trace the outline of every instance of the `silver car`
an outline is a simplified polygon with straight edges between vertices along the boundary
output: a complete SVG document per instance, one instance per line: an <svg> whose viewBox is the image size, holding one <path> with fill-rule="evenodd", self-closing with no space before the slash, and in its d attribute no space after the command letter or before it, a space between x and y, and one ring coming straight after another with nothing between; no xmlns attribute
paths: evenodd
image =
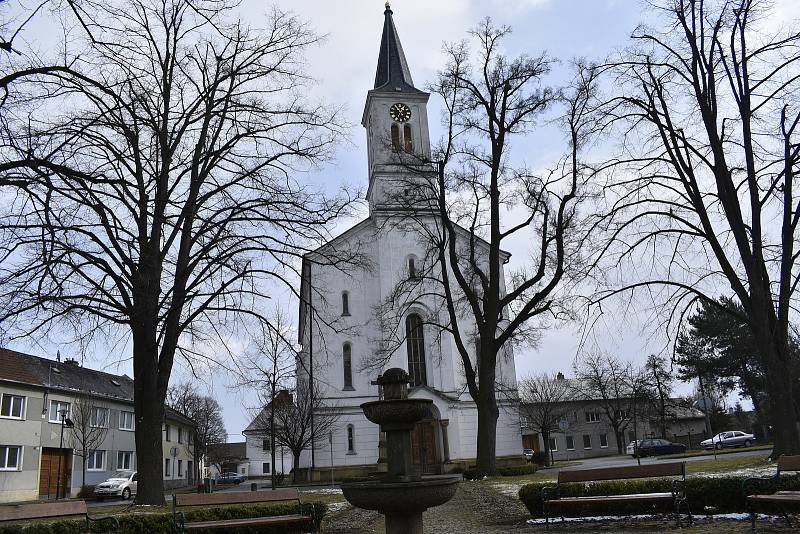
<svg viewBox="0 0 800 534"><path fill-rule="evenodd" d="M120 497L125 500L136 494L137 484L137 471L121 470L116 472L113 476L96 486L94 492L95 497L100 500L106 497Z"/></svg>
<svg viewBox="0 0 800 534"><path fill-rule="evenodd" d="M755 438L753 434L745 433L741 431L726 431L718 434L712 438L703 441L699 444L705 449L720 449L728 447L748 447L755 443Z"/></svg>

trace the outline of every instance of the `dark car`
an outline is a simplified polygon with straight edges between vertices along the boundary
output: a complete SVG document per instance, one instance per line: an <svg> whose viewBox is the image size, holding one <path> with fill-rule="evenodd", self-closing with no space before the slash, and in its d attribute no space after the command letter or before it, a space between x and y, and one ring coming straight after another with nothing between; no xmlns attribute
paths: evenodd
<svg viewBox="0 0 800 534"><path fill-rule="evenodd" d="M217 484L238 484L246 481L244 476L234 472L227 472L220 474L216 479Z"/></svg>
<svg viewBox="0 0 800 534"><path fill-rule="evenodd" d="M665 439L656 439L644 439L640 441L638 449L639 456L655 456L665 454L674 454L686 452L687 446L683 444L675 443L669 441Z"/></svg>

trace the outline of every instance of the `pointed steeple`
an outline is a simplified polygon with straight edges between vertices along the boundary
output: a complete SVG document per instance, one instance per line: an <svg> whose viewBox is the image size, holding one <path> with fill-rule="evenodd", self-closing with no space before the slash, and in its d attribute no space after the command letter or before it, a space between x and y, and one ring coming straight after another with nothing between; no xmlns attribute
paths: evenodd
<svg viewBox="0 0 800 534"><path fill-rule="evenodd" d="M414 85L396 28L393 21L393 12L387 0L386 4L384 25L374 87L377 90L418 92Z"/></svg>

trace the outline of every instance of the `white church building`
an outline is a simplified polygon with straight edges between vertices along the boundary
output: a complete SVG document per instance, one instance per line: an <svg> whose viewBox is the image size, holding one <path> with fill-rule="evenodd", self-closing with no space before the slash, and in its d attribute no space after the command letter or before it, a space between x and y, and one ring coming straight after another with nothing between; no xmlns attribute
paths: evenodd
<svg viewBox="0 0 800 534"><path fill-rule="evenodd" d="M313 478L328 479L332 462L338 478L380 470L381 442L379 427L366 419L359 405L379 398L378 386L372 383L383 370L397 366L408 371L413 381L409 397L432 399L434 408L412 433L413 459L426 473L442 473L476 464L477 411L465 385L461 359L449 332L436 331L431 325L447 316L423 295L406 308L394 332L390 333L376 311L403 279L414 275L415 264L425 253L417 233L392 223L392 185L412 171L397 163L397 150L431 156L427 109L429 94L415 88L394 23L392 10L387 5L374 89L368 91L362 122L368 138L368 217L319 249L306 255L303 260L299 321L299 343L303 346L298 364L301 374L306 371L316 394L323 398L326 407L319 411L337 413L329 435L319 437L310 453L302 456L301 466L311 468ZM496 452L499 464L521 460L522 442L516 395L516 377L513 355L510 351L498 360L498 381L504 385L497 430ZM370 260L357 269L332 266L323 258L332 251L357 250ZM397 331L402 334L396 348L378 367L363 368ZM459 324L462 332L475 331L474 323ZM434 321L429 319L431 314L439 314Z"/></svg>

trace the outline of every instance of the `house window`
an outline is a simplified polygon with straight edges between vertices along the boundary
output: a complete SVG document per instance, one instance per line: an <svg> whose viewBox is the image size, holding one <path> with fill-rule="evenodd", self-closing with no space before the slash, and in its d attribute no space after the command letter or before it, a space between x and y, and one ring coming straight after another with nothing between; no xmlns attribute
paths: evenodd
<svg viewBox="0 0 800 534"><path fill-rule="evenodd" d="M352 349L350 343L345 343L343 346L343 365L344 385L344 389L353 389L352 384Z"/></svg>
<svg viewBox="0 0 800 534"><path fill-rule="evenodd" d="M347 425L347 446L348 454L355 454L354 433L354 429L353 425Z"/></svg>
<svg viewBox="0 0 800 534"><path fill-rule="evenodd" d="M106 450L95 450L90 452L87 458L87 467L86 467L88 471L101 471L105 470L105 460Z"/></svg>
<svg viewBox="0 0 800 534"><path fill-rule="evenodd" d="M423 325L421 318L418 314L410 314L406 320L406 338L409 373L413 386L427 385Z"/></svg>
<svg viewBox="0 0 800 534"><path fill-rule="evenodd" d="M165 478L166 477L171 477L170 460L169 458L165 458L164 471Z"/></svg>
<svg viewBox="0 0 800 534"><path fill-rule="evenodd" d="M587 423L595 423L600 422L600 413L595 411L590 412L588 411L586 412L585 413L585 418Z"/></svg>
<svg viewBox="0 0 800 534"><path fill-rule="evenodd" d="M108 424L108 418L109 412L108 408L98 407L92 407L90 415L90 426L94 428L107 428Z"/></svg>
<svg viewBox="0 0 800 534"><path fill-rule="evenodd" d="M632 442L632 441L636 441L635 433L632 431L628 431L628 440Z"/></svg>
<svg viewBox="0 0 800 534"><path fill-rule="evenodd" d="M4 418L19 419L24 419L25 397L21 396L7 394L3 394L0 403L0 417Z"/></svg>
<svg viewBox="0 0 800 534"><path fill-rule="evenodd" d="M119 430L134 431L134 413L129 411L120 411L119 420Z"/></svg>
<svg viewBox="0 0 800 534"><path fill-rule="evenodd" d="M263 439L262 442L262 450L264 451L268 451L272 450L269 448L271 447L269 439Z"/></svg>
<svg viewBox="0 0 800 534"><path fill-rule="evenodd" d="M589 435L583 435L583 443L584 449L592 449L591 436Z"/></svg>
<svg viewBox="0 0 800 534"><path fill-rule="evenodd" d="M179 444L183 443L183 431L182 427L178 427L177 432L178 430L177 439L178 437L178 442Z"/></svg>
<svg viewBox="0 0 800 534"><path fill-rule="evenodd" d="M17 471L21 470L22 460L22 446L14 446L0 445L0 471Z"/></svg>
<svg viewBox="0 0 800 534"><path fill-rule="evenodd" d="M178 458L177 463L178 477L182 477L183 475L183 462L180 458L179 460Z"/></svg>
<svg viewBox="0 0 800 534"><path fill-rule="evenodd" d="M119 451L117 458L117 470L132 470L133 451Z"/></svg>
<svg viewBox="0 0 800 534"><path fill-rule="evenodd" d="M599 435L600 447L603 448L607 448L608 446L607 434L603 433Z"/></svg>
<svg viewBox="0 0 800 534"><path fill-rule="evenodd" d="M571 451L575 450L574 445L574 437L571 435L567 435L566 438L566 449Z"/></svg>
<svg viewBox="0 0 800 534"><path fill-rule="evenodd" d="M617 410L617 418L620 420L628 419L630 418L630 414L629 410L625 409L626 410Z"/></svg>
<svg viewBox="0 0 800 534"><path fill-rule="evenodd" d="M341 298L342 302L342 316L350 316L349 305L349 293L345 291L346 292L342 292Z"/></svg>
<svg viewBox="0 0 800 534"><path fill-rule="evenodd" d="M70 403L62 401L53 400L50 402L49 417L49 422L54 423L61 423L61 412L63 411L65 418L69 418L70 414Z"/></svg>
<svg viewBox="0 0 800 534"><path fill-rule="evenodd" d="M405 151L409 153L413 152L413 143L412 130L410 125L406 124L404 127L404 145Z"/></svg>
<svg viewBox="0 0 800 534"><path fill-rule="evenodd" d="M265 474L269 474L270 472L270 463L268 462L263 462L262 465L262 473Z"/></svg>
<svg viewBox="0 0 800 534"><path fill-rule="evenodd" d="M395 124L392 124L391 128L392 148L396 150L400 150L401 146L399 125Z"/></svg>
<svg viewBox="0 0 800 534"><path fill-rule="evenodd" d="M549 441L549 450L552 452L556 452L558 451L556 438L554 437L550 437L548 441Z"/></svg>
<svg viewBox="0 0 800 534"><path fill-rule="evenodd" d="M165 424L165 441L170 442L171 442L171 428L169 424Z"/></svg>

